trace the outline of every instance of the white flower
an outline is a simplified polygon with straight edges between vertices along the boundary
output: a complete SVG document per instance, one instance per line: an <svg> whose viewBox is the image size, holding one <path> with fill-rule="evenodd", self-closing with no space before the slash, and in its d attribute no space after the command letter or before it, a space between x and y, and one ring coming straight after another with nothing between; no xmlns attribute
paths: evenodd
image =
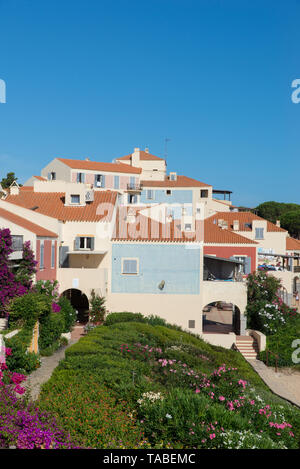
<svg viewBox="0 0 300 469"><path fill-rule="evenodd" d="M169 414L166 414L166 418L171 419L173 417Z"/></svg>

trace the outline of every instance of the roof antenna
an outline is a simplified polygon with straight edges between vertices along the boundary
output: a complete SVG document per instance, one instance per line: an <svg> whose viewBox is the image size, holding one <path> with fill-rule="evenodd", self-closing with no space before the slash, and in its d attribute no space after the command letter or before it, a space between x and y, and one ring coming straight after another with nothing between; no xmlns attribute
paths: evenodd
<svg viewBox="0 0 300 469"><path fill-rule="evenodd" d="M166 137L164 141L165 141L165 151L164 156L166 161L167 161L168 151L167 146L168 142L172 139L170 139Z"/></svg>

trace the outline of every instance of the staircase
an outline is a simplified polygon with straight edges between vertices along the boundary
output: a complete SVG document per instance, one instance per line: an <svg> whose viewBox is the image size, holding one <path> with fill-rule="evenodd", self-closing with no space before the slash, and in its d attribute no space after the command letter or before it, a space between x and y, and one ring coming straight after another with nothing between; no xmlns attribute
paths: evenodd
<svg viewBox="0 0 300 469"><path fill-rule="evenodd" d="M0 330L5 330L7 326L7 319L3 318L0 318Z"/></svg>
<svg viewBox="0 0 300 469"><path fill-rule="evenodd" d="M259 351L257 341L251 336L237 336L236 341L236 347L240 353L244 356L245 359L257 359L257 356Z"/></svg>

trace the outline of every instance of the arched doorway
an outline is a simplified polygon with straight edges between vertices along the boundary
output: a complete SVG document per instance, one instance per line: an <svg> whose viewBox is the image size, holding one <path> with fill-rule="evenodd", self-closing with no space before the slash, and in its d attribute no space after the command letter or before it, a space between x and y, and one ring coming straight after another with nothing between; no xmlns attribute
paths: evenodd
<svg viewBox="0 0 300 469"><path fill-rule="evenodd" d="M87 296L79 290L77 289L68 289L62 293L62 295L67 297L69 300L73 308L78 312L77 316L77 320L81 323L87 323L89 318L89 302Z"/></svg>
<svg viewBox="0 0 300 469"><path fill-rule="evenodd" d="M295 278L294 276L293 283L293 293L297 293L297 291L299 295L300 293L300 280L298 276L296 276Z"/></svg>
<svg viewBox="0 0 300 469"><path fill-rule="evenodd" d="M226 334L233 332L239 335L241 326L240 321L241 317L239 308L232 303L228 303L223 301L217 301L208 304L203 308L202 317L202 327L203 333Z"/></svg>

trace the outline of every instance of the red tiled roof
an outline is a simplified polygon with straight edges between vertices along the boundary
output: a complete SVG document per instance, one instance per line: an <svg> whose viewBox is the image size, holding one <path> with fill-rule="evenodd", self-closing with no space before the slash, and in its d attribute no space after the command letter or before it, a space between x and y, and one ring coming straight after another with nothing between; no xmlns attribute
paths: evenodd
<svg viewBox="0 0 300 469"><path fill-rule="evenodd" d="M112 213L117 197L117 192L107 191L95 191L93 202L84 206L65 206L65 193L53 193L26 191L27 192L22 192L18 195L10 195L4 200L7 202L12 203L25 208L33 210L38 213L60 220L67 221L78 221L89 222L106 221L111 219Z"/></svg>
<svg viewBox="0 0 300 469"><path fill-rule="evenodd" d="M84 160L69 159L61 158L56 159L73 169L110 172L128 173L131 174L139 174L142 172L141 168L138 168L127 165L128 164L116 163L96 162Z"/></svg>
<svg viewBox="0 0 300 469"><path fill-rule="evenodd" d="M279 227L272 223L256 215L251 212L218 212L207 219L211 221L211 222L221 220L227 221L228 225L228 230L233 230L233 221L238 219L239 223L239 231L253 231L247 224L252 224L252 220L260 220L267 221L267 232L287 232L283 228Z"/></svg>
<svg viewBox="0 0 300 469"><path fill-rule="evenodd" d="M258 243L235 232L220 228L220 227L213 223L207 218L204 222L204 242L208 244L250 244L254 245L258 244Z"/></svg>
<svg viewBox="0 0 300 469"><path fill-rule="evenodd" d="M138 207L134 208L122 207L117 213L115 232L112 238L113 241L174 242L198 242L203 241L203 235L205 244L228 244L257 245L256 242L240 235L220 228L205 219L204 226L202 221L196 221L196 232L185 232L181 230L181 220L174 220L170 222L162 223L140 214L140 210ZM126 219L129 212L137 214L136 223L129 223ZM120 210L123 212L120 214Z"/></svg>
<svg viewBox="0 0 300 469"><path fill-rule="evenodd" d="M149 161L153 160L157 160L164 161L164 159L144 151L141 151L139 152L140 156L140 160ZM132 156L132 154L131 154L118 158L115 159L117 160L131 160Z"/></svg>
<svg viewBox="0 0 300 469"><path fill-rule="evenodd" d="M36 234L38 236L49 237L53 237L57 238L58 235L36 224L31 222L26 219L6 210L2 208L0 208L0 217L1 217L31 232Z"/></svg>
<svg viewBox="0 0 300 469"><path fill-rule="evenodd" d="M300 251L300 240L294 239L296 238L288 237L286 239L286 250L289 251Z"/></svg>
<svg viewBox="0 0 300 469"><path fill-rule="evenodd" d="M47 181L47 179L45 177L39 176L34 175L33 177L41 181Z"/></svg>
<svg viewBox="0 0 300 469"><path fill-rule="evenodd" d="M164 181L141 181L141 184L146 187L175 187L173 188L180 187L211 187L211 186L207 184L191 178L181 175L177 175L177 177L176 181L170 180L168 175Z"/></svg>

